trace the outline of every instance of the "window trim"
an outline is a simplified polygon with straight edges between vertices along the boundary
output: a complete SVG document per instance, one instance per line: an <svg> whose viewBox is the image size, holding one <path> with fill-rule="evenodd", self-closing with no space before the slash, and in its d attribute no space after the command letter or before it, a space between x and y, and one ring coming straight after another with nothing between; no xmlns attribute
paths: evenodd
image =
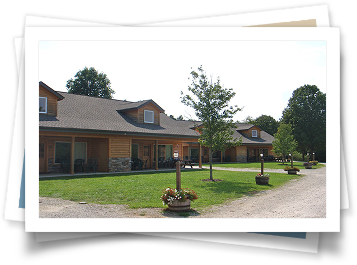
<svg viewBox="0 0 357 265"><path fill-rule="evenodd" d="M252 130L252 137L258 137L258 131L256 130ZM254 134L255 131L255 136Z"/></svg>
<svg viewBox="0 0 357 265"><path fill-rule="evenodd" d="M155 118L154 117L154 111L148 110L144 110L144 123L154 123ZM146 116L147 112L148 113L152 114L152 121L147 121Z"/></svg>
<svg viewBox="0 0 357 265"><path fill-rule="evenodd" d="M39 113L43 114L47 114L48 110L47 112L48 108L48 101L47 97L39 97L39 99L45 99L45 105L46 105L45 109L46 107L45 111L39 111Z"/></svg>

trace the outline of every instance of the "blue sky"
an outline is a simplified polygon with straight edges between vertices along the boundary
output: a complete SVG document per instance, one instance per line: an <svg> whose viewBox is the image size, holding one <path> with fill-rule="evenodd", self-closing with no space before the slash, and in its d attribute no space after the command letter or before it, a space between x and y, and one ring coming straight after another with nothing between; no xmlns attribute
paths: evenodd
<svg viewBox="0 0 357 265"><path fill-rule="evenodd" d="M152 99L164 109L166 114L177 116L182 115L186 118L195 118L193 110L181 104L180 95L181 91L187 93L191 68L196 69L201 65L206 72L215 80L219 76L224 87L234 89L236 95L230 103L244 109L235 115L235 119L240 121L249 116L255 118L263 114L271 116L278 120L287 104L290 97L295 89L305 84L316 85L322 92L326 93L326 43L322 41L41 41L39 45L39 79L57 91L66 91L66 81L74 76L77 72L85 67L93 67L107 75L111 82L111 88L115 91L114 98L123 100L136 101L148 99Z"/></svg>

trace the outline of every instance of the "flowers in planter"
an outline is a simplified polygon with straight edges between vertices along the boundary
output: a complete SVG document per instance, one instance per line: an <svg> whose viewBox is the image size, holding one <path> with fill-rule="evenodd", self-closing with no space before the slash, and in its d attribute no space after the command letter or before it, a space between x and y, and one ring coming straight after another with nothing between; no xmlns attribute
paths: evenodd
<svg viewBox="0 0 357 265"><path fill-rule="evenodd" d="M262 175L261 173L260 173L255 176L257 177L270 177L269 173L268 175L267 173Z"/></svg>
<svg viewBox="0 0 357 265"><path fill-rule="evenodd" d="M286 166L284 169L284 171L300 171L300 169L296 167Z"/></svg>
<svg viewBox="0 0 357 265"><path fill-rule="evenodd" d="M313 164L308 162L304 162L303 165L306 169L311 169Z"/></svg>
<svg viewBox="0 0 357 265"><path fill-rule="evenodd" d="M188 189L183 189L177 190L169 187L165 189L164 188L162 196L160 197L163 202L164 205L170 205L176 200L182 202L186 201L188 199L192 201L198 199L198 197L196 193L192 190Z"/></svg>
<svg viewBox="0 0 357 265"><path fill-rule="evenodd" d="M318 161L310 161L308 162L314 165L317 165L318 163Z"/></svg>

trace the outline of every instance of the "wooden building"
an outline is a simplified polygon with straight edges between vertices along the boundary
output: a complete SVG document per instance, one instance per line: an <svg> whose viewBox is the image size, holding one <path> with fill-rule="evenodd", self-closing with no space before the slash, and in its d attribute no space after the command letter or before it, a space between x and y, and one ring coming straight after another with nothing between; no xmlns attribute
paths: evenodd
<svg viewBox="0 0 357 265"><path fill-rule="evenodd" d="M126 172L131 170L133 160L138 158L146 162L145 167L158 169L160 160L166 160L174 158L186 159L193 159L201 166L202 161L208 161L208 148L202 147L198 144L199 134L194 128L199 125L199 122L174 120L166 115L161 107L152 100L133 102L71 94L63 92L57 92L44 83L39 82L39 173L46 173L63 171L63 164L68 161L70 174L75 172L74 160L83 159L85 163L93 159L97 160L97 172ZM257 156L261 151L270 156L272 137L254 125L239 124L234 137L242 137L243 145L232 148L220 156L233 162L246 162L251 157Z"/></svg>

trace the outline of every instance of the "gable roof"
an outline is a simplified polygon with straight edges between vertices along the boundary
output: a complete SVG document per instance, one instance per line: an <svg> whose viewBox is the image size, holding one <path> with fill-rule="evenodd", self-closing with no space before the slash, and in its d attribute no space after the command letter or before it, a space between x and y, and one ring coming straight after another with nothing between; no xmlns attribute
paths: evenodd
<svg viewBox="0 0 357 265"><path fill-rule="evenodd" d="M102 133L127 134L146 134L166 136L175 136L197 138L199 137L199 133L189 128L192 124L185 121L178 121L174 120L163 113L160 113L160 125L145 123L137 123L122 111L141 107L149 103L157 104L151 100L135 102L122 101L122 100L107 99L82 95L78 95L62 92L57 92L65 99L58 102L58 113L56 117L39 114L39 125L41 130L82 131L96 131Z"/></svg>
<svg viewBox="0 0 357 265"><path fill-rule="evenodd" d="M150 103L154 104L161 112L164 112L164 110L156 103L151 99L147 100L146 100L135 102L129 102L126 104L121 105L119 111L127 111L141 108Z"/></svg>
<svg viewBox="0 0 357 265"><path fill-rule="evenodd" d="M255 144L264 145L271 145L274 140L274 137L264 131L261 131L261 136L260 138L256 137L247 137L242 134L238 132L235 132L233 136L238 138L241 137L242 137L242 144L249 145L253 145L251 144L257 145Z"/></svg>
<svg viewBox="0 0 357 265"><path fill-rule="evenodd" d="M41 86L54 95L59 99L57 100L62 100L64 97L62 95L55 91L50 87L41 81L39 83L40 87Z"/></svg>

